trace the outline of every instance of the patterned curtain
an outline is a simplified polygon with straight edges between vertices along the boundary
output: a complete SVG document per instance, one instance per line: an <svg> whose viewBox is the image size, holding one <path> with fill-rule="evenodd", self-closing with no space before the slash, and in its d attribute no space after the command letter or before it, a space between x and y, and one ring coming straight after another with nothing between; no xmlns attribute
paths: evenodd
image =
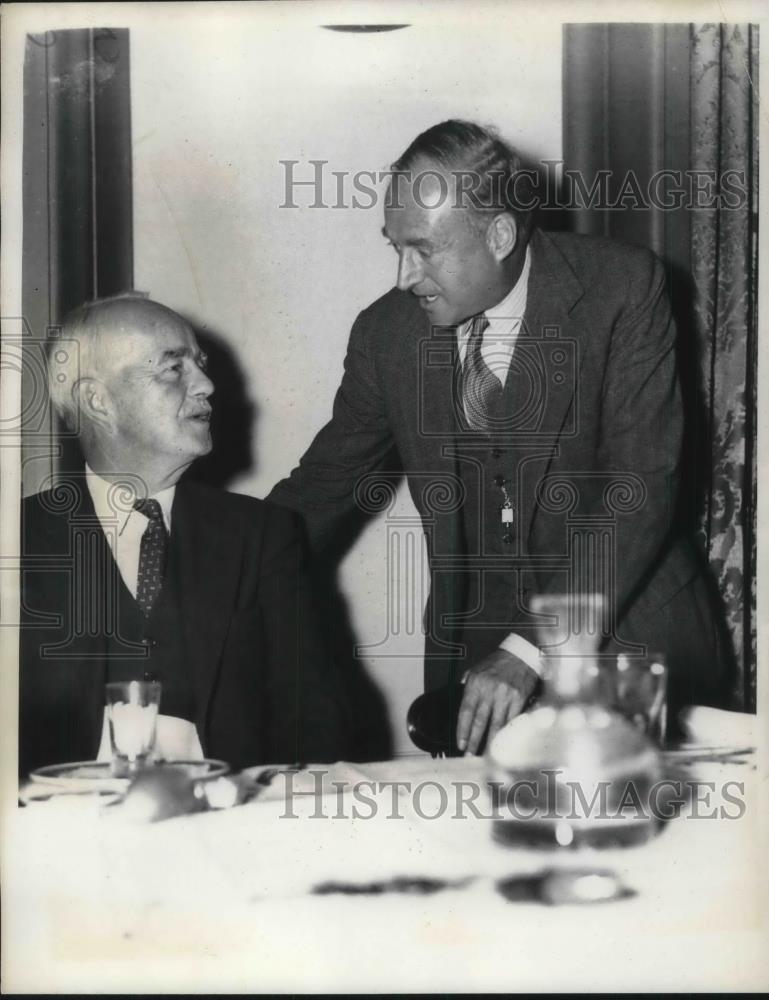
<svg viewBox="0 0 769 1000"><path fill-rule="evenodd" d="M689 198L673 209L651 204L619 211L577 204L570 220L575 231L615 237L650 247L664 260L679 337L680 370L687 417L680 516L688 528L698 530L725 611L724 636L734 674L730 707L754 711L756 704L755 545L755 400L756 396L758 181L758 26L736 24L574 24L564 28L564 165L590 179L605 169L616 186L632 170L643 190L662 171L679 171L690 179ZM700 178L706 195L700 199L693 178Z"/></svg>
<svg viewBox="0 0 769 1000"><path fill-rule="evenodd" d="M737 207L704 208L691 213L691 272L693 283L693 325L699 348L701 391L708 423L706 438L710 462L699 529L724 602L739 673L733 694L735 707L755 708L756 631L755 626L755 431L757 223L758 144L756 130L758 106L758 30L747 25L691 25L690 74L690 160L692 170L710 172L722 178L730 170L743 177L747 196Z"/></svg>

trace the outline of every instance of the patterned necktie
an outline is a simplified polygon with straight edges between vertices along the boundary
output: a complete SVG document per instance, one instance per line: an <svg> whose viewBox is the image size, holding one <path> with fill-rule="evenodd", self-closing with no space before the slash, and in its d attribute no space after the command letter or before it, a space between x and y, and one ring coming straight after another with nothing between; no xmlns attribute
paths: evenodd
<svg viewBox="0 0 769 1000"><path fill-rule="evenodd" d="M488 367L481 353L483 334L490 323L483 313L473 318L470 335L468 339L462 375L462 397L466 420L471 429L483 431L491 430L492 425L491 417L495 409L495 403L502 391L501 383Z"/></svg>
<svg viewBox="0 0 769 1000"><path fill-rule="evenodd" d="M139 606L144 615L148 617L162 585L168 546L168 533L166 529L160 504L156 499L135 500L134 508L148 518L149 522L142 536L137 580L136 599Z"/></svg>

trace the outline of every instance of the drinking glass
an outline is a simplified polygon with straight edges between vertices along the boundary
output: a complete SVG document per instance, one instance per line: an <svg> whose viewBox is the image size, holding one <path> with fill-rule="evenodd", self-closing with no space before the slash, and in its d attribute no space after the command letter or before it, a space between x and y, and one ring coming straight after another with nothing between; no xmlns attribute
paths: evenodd
<svg viewBox="0 0 769 1000"><path fill-rule="evenodd" d="M641 656L619 654L601 665L602 678L607 694L607 701L610 706L631 721L660 747L664 745L667 726L667 688L668 672L664 656L658 653Z"/></svg>
<svg viewBox="0 0 769 1000"><path fill-rule="evenodd" d="M134 681L113 682L106 684L106 709L108 714L113 773L117 776L133 775L151 763L155 743L157 721L161 692L161 683L154 681Z"/></svg>

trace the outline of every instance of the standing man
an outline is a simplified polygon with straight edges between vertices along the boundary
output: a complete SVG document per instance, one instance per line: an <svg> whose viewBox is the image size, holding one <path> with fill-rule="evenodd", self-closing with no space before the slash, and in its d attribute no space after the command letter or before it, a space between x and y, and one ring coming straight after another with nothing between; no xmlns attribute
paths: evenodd
<svg viewBox="0 0 769 1000"><path fill-rule="evenodd" d="M213 385L205 371L206 360L188 323L169 309L134 292L84 305L67 317L61 338L50 342L49 383L52 402L70 430L77 433L86 464L83 471L24 501L22 508L22 622L21 626L19 760L22 775L40 765L94 759L103 740L104 683L151 678L162 682L160 748L166 755L219 757L238 767L262 762L331 761L344 754L342 710L318 636L304 568L302 538L296 516L267 503L179 480L195 459L211 451L210 416Z"/></svg>
<svg viewBox="0 0 769 1000"><path fill-rule="evenodd" d="M638 644L668 654L673 704L718 700L721 680L714 621L694 554L673 529L682 429L681 401L675 366L675 334L661 264L651 252L605 239L541 232L533 227L531 194L517 156L492 130L452 119L421 133L396 162L385 205L383 233L398 257L397 286L360 314L354 325L331 421L321 430L291 476L276 486L270 498L302 512L317 544L352 507L361 481L395 446L425 528L432 580L427 619L425 678L428 690L467 676L457 729L458 748L470 753L523 708L536 686L540 668L529 601L534 594L598 589L608 600L604 649L638 650Z"/></svg>

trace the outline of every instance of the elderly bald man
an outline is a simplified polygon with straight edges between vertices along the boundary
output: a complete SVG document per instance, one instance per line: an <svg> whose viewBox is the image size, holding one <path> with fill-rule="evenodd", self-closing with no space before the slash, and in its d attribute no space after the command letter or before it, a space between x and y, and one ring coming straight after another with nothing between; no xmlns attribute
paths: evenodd
<svg viewBox="0 0 769 1000"><path fill-rule="evenodd" d="M72 312L49 352L49 390L54 408L79 440L86 468L23 502L22 613L20 668L20 773L44 764L93 759L105 753L104 686L107 681L152 678L162 682L160 736L173 754L222 758L237 767L263 762L336 759L344 754L345 713L320 641L304 566L302 537L297 517L269 503L179 480L192 463L212 449L210 422L213 385L206 372L206 360L189 325L175 312L135 292L89 303Z"/></svg>

